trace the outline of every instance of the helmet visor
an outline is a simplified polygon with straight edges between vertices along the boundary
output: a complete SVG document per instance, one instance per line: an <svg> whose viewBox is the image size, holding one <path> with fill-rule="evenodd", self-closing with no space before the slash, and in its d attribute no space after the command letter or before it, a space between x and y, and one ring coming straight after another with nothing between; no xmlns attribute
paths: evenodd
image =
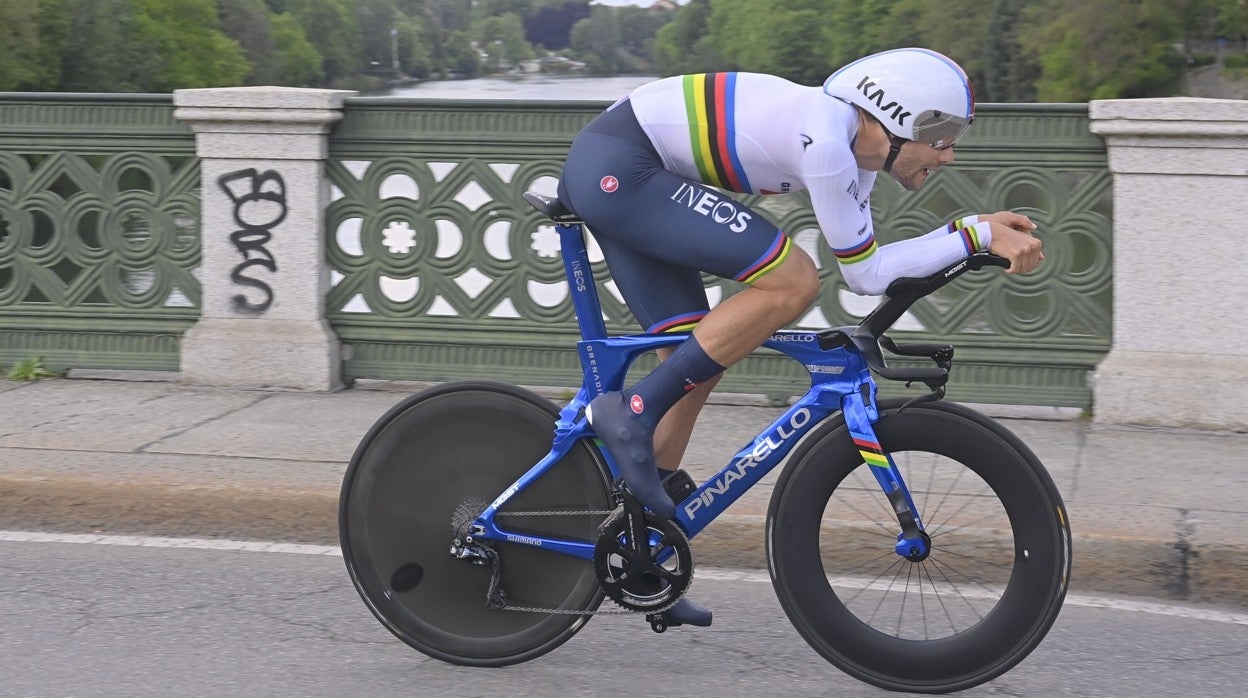
<svg viewBox="0 0 1248 698"><path fill-rule="evenodd" d="M934 148L940 149L952 147L964 136L973 121L973 117L963 117L953 114L936 110L930 110L920 114L914 122L914 136L912 140L928 144Z"/></svg>

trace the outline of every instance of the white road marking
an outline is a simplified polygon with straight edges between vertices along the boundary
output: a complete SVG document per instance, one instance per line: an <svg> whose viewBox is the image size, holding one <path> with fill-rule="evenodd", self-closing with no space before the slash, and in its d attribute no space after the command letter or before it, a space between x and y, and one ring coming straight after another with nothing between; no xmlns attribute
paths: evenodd
<svg viewBox="0 0 1248 698"><path fill-rule="evenodd" d="M331 556L342 556L341 550L334 546L254 541L91 534L73 534L15 531L0 531L0 542L31 543L59 543L160 548L167 548ZM1189 619L1243 625L1248 625L1248 614L1191 606L1180 606L1147 601L1076 594L1067 594L1065 605L1143 613ZM717 568L703 568L695 571L695 580L758 583L770 584L770 575L764 571ZM860 588L868 583L858 580L837 578L832 581L837 586Z"/></svg>
<svg viewBox="0 0 1248 698"><path fill-rule="evenodd" d="M0 542L61 543L164 548L180 548L227 551L282 553L341 556L341 550L336 546L327 546L270 542L217 539L177 538L117 535L69 534L15 531L0 531Z"/></svg>

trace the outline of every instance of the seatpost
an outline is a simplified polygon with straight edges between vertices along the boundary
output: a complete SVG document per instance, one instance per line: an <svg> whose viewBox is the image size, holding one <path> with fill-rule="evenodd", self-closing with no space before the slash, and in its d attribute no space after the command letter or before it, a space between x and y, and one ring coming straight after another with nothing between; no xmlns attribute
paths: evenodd
<svg viewBox="0 0 1248 698"><path fill-rule="evenodd" d="M601 307L585 243L583 224L579 223L556 224L555 228L560 237L561 253L577 320L583 340L601 340L607 337L606 329L602 317Z"/></svg>

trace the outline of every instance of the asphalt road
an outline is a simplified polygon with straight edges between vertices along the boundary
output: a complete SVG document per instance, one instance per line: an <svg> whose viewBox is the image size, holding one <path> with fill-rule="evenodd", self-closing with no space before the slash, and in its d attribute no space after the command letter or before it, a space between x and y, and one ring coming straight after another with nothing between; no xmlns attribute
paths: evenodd
<svg viewBox="0 0 1248 698"><path fill-rule="evenodd" d="M50 535L0 532L0 656L5 657L0 696L344 696L610 696L674 691L691 696L877 696L887 694L838 672L807 647L784 617L763 572L700 569L690 593L716 610L716 624L710 629L677 629L655 636L638 617L597 617L567 644L540 659L505 669L464 669L426 658L394 638L371 616L351 586L342 561L333 547L287 546L256 553L257 545L218 541L135 539L85 536L52 543ZM1151 600L1073 594L1046 641L1027 660L998 680L961 694L971 696L1125 696L1232 695L1248 681L1248 615L1235 607L1181 606Z"/></svg>

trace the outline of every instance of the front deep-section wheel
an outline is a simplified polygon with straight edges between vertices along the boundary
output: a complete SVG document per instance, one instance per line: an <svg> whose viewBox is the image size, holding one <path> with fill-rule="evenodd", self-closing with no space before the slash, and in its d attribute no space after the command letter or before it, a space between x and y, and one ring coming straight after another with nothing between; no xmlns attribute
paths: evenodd
<svg viewBox="0 0 1248 698"><path fill-rule="evenodd" d="M494 548L502 571L501 584L509 606L562 610L557 614L486 607L493 567L451 556L450 545L484 509L550 451L557 411L548 400L512 385L485 381L445 383L402 401L379 420L361 442L346 472L340 499L339 521L341 546L351 578L369 608L387 628L406 643L430 656L457 664L496 666L525 661L554 649L576 633L603 598L591 562L525 545L498 543ZM599 451L583 441L528 488L511 498L498 519L501 526L524 534L592 541L603 515L560 515L551 513L609 510L609 484ZM506 511L546 513L538 516L504 517Z"/></svg>
<svg viewBox="0 0 1248 698"><path fill-rule="evenodd" d="M1034 454L1002 425L972 410L946 402L923 403L899 411L898 402L882 402L875 434L898 465L931 540L930 554L914 560L897 555L898 519L851 439L843 420L830 421L800 445L776 485L768 514L767 541L770 572L781 604L799 632L815 650L839 668L861 680L891 690L934 693L961 690L995 678L1023 659L1044 637L1062 606L1071 567L1071 541L1064 508L1056 487Z"/></svg>

